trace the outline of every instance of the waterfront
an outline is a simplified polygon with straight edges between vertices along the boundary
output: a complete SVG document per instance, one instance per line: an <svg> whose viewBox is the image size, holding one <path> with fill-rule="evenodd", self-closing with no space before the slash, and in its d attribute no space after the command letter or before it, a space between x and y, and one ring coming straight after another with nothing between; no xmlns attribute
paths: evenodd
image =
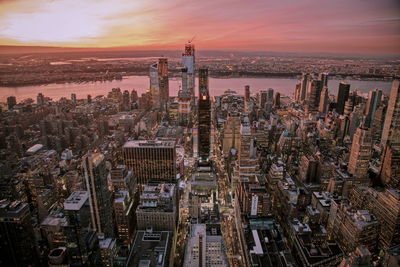
<svg viewBox="0 0 400 267"><path fill-rule="evenodd" d="M31 98L35 100L38 93L42 93L46 96L58 101L62 97L70 98L71 93L75 93L78 98L85 98L89 93L93 97L100 95L105 95L113 88L118 87L122 90L127 90L131 91L133 88L137 90L139 96L148 89L149 84L149 80L148 76L128 76L121 80L101 82L74 83L54 84L13 87L0 87L0 101L5 101L8 96L14 95L20 101L27 98ZM298 81L297 79L283 78L210 78L209 81L211 95L219 95L229 88L237 91L241 95L245 85L249 85L253 94L261 89L272 88L284 95L292 95L294 91L295 86ZM389 93L391 82L387 81L345 80L351 84L350 90L358 90L363 93L366 93L374 88L378 88L382 89L384 93ZM170 96L176 96L180 85L180 79L174 78L170 78ZM331 79L328 84L331 93L336 95L338 85L341 80L337 80Z"/></svg>

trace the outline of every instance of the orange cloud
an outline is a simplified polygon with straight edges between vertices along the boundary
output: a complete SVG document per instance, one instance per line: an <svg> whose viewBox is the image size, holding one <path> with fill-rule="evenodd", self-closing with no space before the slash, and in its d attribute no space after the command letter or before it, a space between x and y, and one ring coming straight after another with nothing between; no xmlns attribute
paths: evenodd
<svg viewBox="0 0 400 267"><path fill-rule="evenodd" d="M400 3L395 0L350 0L322 1L300 0L296 1L286 0L274 0L270 1L260 0L249 1L235 0L204 0L200 2L185 0L113 0L17 0L13 1L0 1L0 43L7 45L39 45L81 47L128 47L146 49L173 49L180 48L183 42L195 35L197 48L204 49L261 50L323 52L346 52L400 54Z"/></svg>

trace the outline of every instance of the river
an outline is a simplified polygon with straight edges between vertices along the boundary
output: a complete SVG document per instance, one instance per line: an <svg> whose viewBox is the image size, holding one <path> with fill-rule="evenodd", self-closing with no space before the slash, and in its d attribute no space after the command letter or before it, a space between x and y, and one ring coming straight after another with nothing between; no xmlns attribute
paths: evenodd
<svg viewBox="0 0 400 267"><path fill-rule="evenodd" d="M7 97L12 95L16 96L18 102L27 98L31 98L35 100L38 93L42 93L47 97L57 100L63 97L70 98L71 93L75 93L78 98L85 98L89 93L93 97L100 95L106 95L113 88L118 87L122 90L127 90L131 91L134 87L138 92L139 96L149 88L149 80L148 76L128 76L120 80L101 82L72 83L11 87L0 87L0 101L6 101ZM261 89L265 89L272 88L284 95L292 95L294 91L295 85L299 82L297 79L285 78L209 78L210 94L214 96L222 94L225 90L230 89L236 90L238 94L243 94L245 84L249 85L252 93L258 92ZM350 89L359 91L365 93L373 89L378 88L382 89L384 93L389 93L392 82L384 81L345 80L352 85ZM170 96L177 95L180 84L180 79L174 78L170 78ZM331 93L336 94L340 80L336 80L332 79L327 83Z"/></svg>

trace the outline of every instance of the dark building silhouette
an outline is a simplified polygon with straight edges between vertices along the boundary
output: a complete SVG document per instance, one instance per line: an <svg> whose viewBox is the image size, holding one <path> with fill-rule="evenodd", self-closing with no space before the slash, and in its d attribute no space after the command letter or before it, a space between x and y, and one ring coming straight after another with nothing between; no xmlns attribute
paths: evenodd
<svg viewBox="0 0 400 267"><path fill-rule="evenodd" d="M14 202L9 202L4 200L0 202L0 266L22 266L35 265L34 259L36 258L35 255L33 228L30 219L29 205L26 203L22 203L18 201Z"/></svg>
<svg viewBox="0 0 400 267"><path fill-rule="evenodd" d="M12 109L17 103L16 102L16 97L14 96L9 96L7 99L7 101L8 109Z"/></svg>
<svg viewBox="0 0 400 267"><path fill-rule="evenodd" d="M348 100L349 96L350 88L350 84L349 84L342 82L339 85L338 93L337 98L337 102L336 109L337 113L342 114L344 113L345 102Z"/></svg>
<svg viewBox="0 0 400 267"><path fill-rule="evenodd" d="M96 232L90 227L91 216L89 195L87 191L75 191L64 201L64 210L67 220L67 224L63 227L63 231L66 237L66 241L68 242L68 255L71 266L94 266L95 263L98 257L98 240L96 236Z"/></svg>
<svg viewBox="0 0 400 267"><path fill-rule="evenodd" d="M198 114L198 130L199 140L198 147L199 155L202 159L206 159L209 157L210 149L210 142L211 112L211 106L209 93L208 76L208 69L203 67L199 69L199 91Z"/></svg>

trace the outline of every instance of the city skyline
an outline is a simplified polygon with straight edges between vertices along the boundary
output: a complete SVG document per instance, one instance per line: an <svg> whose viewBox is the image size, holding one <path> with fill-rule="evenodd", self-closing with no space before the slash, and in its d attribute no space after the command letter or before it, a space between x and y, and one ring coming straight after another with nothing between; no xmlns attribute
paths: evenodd
<svg viewBox="0 0 400 267"><path fill-rule="evenodd" d="M268 3L257 1L246 3L242 1L207 1L200 4L177 0L164 2L158 1L79 1L31 1L0 1L0 45L103 48L146 50L158 49L173 50L179 49L180 44L195 37L197 48L205 50L303 52L314 52L400 55L400 33L398 29L400 24L399 3L391 0L379 1L330 1L321 6L318 1L298 1L294 4L287 1L272 1Z"/></svg>

